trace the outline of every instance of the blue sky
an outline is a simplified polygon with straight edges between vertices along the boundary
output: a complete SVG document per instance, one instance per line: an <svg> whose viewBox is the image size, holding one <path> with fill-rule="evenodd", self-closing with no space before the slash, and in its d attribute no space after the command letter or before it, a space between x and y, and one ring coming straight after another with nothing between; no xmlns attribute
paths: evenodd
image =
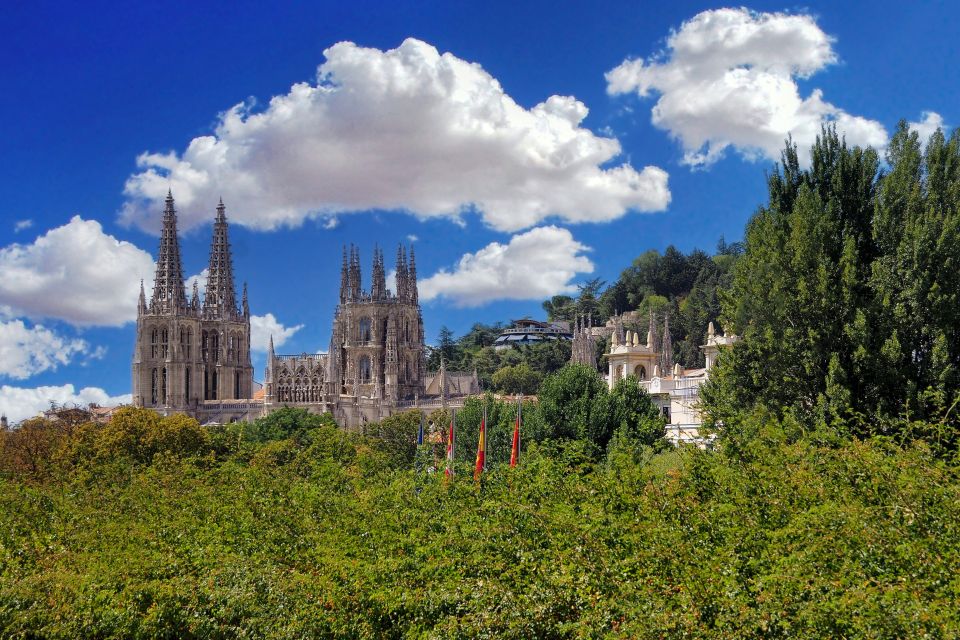
<svg viewBox="0 0 960 640"><path fill-rule="evenodd" d="M284 353L325 350L336 296L341 246L359 244L367 278L374 243L384 246L389 269L398 242L415 243L428 343L444 324L461 334L473 323L541 315L540 301L595 276L611 282L642 251L669 246L711 250L720 238L741 239L744 223L764 198L764 178L786 133L806 143L823 121L836 122L852 142L881 146L901 117L923 130L956 124L959 15L949 4L886 2L789 5L764 2L733 10L710 4L503 2L467 3L229 3L171 3L21 3L5 7L0 23L3 94L0 119L0 411L20 419L48 401L120 401L129 391L135 297L140 277L151 278L161 194L172 186L181 216L184 269L198 275L206 264L216 197L222 194L230 221L238 288L246 280L259 337L273 331ZM258 379L262 377L263 352L253 353Z"/></svg>

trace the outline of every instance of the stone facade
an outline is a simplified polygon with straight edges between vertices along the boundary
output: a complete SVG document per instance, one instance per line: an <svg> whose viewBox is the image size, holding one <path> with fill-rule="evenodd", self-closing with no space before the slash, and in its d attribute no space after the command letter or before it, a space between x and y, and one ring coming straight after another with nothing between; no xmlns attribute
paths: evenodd
<svg viewBox="0 0 960 640"><path fill-rule="evenodd" d="M588 366L595 369L597 367L596 354L596 339L593 330L592 316L588 314L587 316L578 316L576 320L573 334L570 363L579 364Z"/></svg>
<svg viewBox="0 0 960 640"><path fill-rule="evenodd" d="M165 414L180 412L197 415L205 403L219 403L252 397L253 371L250 358L250 315L245 285L240 307L236 300L225 208L221 200L216 210L205 295L202 305L196 283L189 299L185 290L173 196L167 193L153 292L148 303L142 284L138 306L137 335L132 366L133 404L140 407L151 407Z"/></svg>
<svg viewBox="0 0 960 640"><path fill-rule="evenodd" d="M338 306L334 318L328 354L276 355L271 342L265 379L264 410L269 411L280 406L301 406L315 412L332 412L341 426L356 427L415 405L423 395L426 376L423 320L418 301L415 254L411 246L408 262L406 248L398 248L396 263L396 293L387 289L383 253L376 249L373 259L371 289L363 290L359 251L351 246L348 254L344 249Z"/></svg>

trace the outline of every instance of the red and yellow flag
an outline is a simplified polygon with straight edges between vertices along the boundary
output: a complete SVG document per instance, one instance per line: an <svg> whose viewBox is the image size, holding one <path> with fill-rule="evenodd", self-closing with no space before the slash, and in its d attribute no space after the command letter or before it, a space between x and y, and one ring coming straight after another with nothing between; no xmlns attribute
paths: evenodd
<svg viewBox="0 0 960 640"><path fill-rule="evenodd" d="M455 430L455 410L453 410L449 427L449 431L447 449L445 474L447 478L451 478L454 476Z"/></svg>
<svg viewBox="0 0 960 640"><path fill-rule="evenodd" d="M483 416L481 422L474 477L478 481L482 473L485 469L485 452L486 448L485 433L485 426L486 412L484 407Z"/></svg>
<svg viewBox="0 0 960 640"><path fill-rule="evenodd" d="M516 420L512 443L510 463L511 468L516 466L518 460L519 450L519 436L521 420L521 401L518 399Z"/></svg>

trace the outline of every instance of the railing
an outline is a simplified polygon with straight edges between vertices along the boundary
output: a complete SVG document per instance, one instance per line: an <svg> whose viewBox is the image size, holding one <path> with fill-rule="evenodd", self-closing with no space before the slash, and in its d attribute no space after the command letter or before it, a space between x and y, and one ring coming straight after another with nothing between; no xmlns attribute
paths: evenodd
<svg viewBox="0 0 960 640"><path fill-rule="evenodd" d="M700 432L702 428L702 424L690 423L684 423L682 424L669 424L665 426L665 434L666 438L675 444L693 444L701 448L706 448L710 447L715 439L715 434L710 434L706 436L702 436Z"/></svg>
<svg viewBox="0 0 960 640"><path fill-rule="evenodd" d="M312 354L304 353L299 355L274 355L275 359L280 360L314 360L318 361L326 359L328 355L327 353L318 353Z"/></svg>
<svg viewBox="0 0 960 640"><path fill-rule="evenodd" d="M570 334L570 331L557 328L551 328L531 327L527 328L517 327L501 330L501 334L508 334L533 333L545 333L563 335Z"/></svg>
<svg viewBox="0 0 960 640"><path fill-rule="evenodd" d="M396 406L400 408L442 408L444 404L443 400L438 397L433 397L426 399L421 398L417 400L398 401ZM458 396L456 397L446 397L446 407L462 408L467 397L465 396Z"/></svg>
<svg viewBox="0 0 960 640"><path fill-rule="evenodd" d="M232 401L226 400L222 401L212 400L214 401L207 400L200 403L197 407L198 411L206 413L215 413L225 411L242 411L254 409L259 409L263 407L263 401Z"/></svg>

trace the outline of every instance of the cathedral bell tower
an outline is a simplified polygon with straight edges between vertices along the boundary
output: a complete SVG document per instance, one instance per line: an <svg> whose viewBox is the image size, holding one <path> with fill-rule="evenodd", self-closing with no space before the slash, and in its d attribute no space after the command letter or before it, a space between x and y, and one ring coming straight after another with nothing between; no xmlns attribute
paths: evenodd
<svg viewBox="0 0 960 640"><path fill-rule="evenodd" d="M154 407L165 412L186 406L189 396L189 374L185 361L189 352L188 337L196 321L186 297L177 228L177 219L172 194L169 190L166 198L152 295L148 305L142 282L138 305L137 336L133 365L133 403L137 406Z"/></svg>
<svg viewBox="0 0 960 640"><path fill-rule="evenodd" d="M252 368L250 358L250 315L246 287L244 286L241 308L237 306L227 221L222 199L216 210L204 300L201 305L198 284L194 282L191 300L186 295L177 229L177 220L172 193L167 192L153 292L148 305L142 283L138 305L137 336L133 364L133 403L138 406L155 408L164 413L180 412L193 413L203 401L248 398L252 395Z"/></svg>

